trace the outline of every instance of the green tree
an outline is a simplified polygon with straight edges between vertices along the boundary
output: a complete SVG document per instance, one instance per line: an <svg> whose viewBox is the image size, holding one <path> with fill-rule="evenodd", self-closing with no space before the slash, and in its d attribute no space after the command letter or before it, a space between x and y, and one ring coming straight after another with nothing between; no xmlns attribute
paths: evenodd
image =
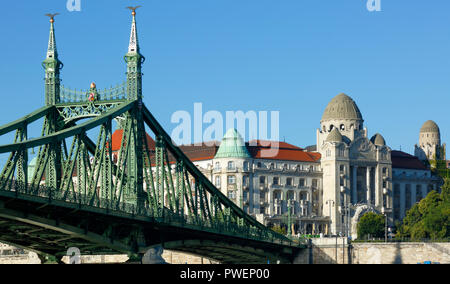
<svg viewBox="0 0 450 284"><path fill-rule="evenodd" d="M429 238L434 240L446 238L450 238L450 179L446 179L440 194L435 191L431 191L428 195L417 204L414 205L407 213L402 224L398 227L397 234L398 237L405 237L417 241L425 238Z"/></svg>
<svg viewBox="0 0 450 284"><path fill-rule="evenodd" d="M365 239L370 235L371 237L382 238L385 233L385 217L382 215L376 214L372 212L368 212L361 217L358 223L357 227L357 231L358 239Z"/></svg>
<svg viewBox="0 0 450 284"><path fill-rule="evenodd" d="M276 232L281 234L286 235L287 233L286 229L285 227L281 227L281 226L277 224L275 225L271 228L271 229Z"/></svg>

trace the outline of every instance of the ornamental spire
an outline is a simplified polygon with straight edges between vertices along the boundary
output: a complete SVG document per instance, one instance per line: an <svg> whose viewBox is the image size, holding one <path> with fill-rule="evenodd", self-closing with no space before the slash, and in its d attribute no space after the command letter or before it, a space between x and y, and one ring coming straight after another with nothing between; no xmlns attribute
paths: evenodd
<svg viewBox="0 0 450 284"><path fill-rule="evenodd" d="M142 99L142 65L145 60L145 58L140 52L137 33L136 16L136 11L140 6L134 7L126 7L131 10L133 18L132 21L130 40L128 52L125 56L125 60L127 64L127 99L132 100Z"/></svg>
<svg viewBox="0 0 450 284"><path fill-rule="evenodd" d="M56 104L60 102L60 69L62 69L63 65L61 61L59 61L58 56L56 45L54 26L54 17L59 14L57 13L53 14L46 14L50 19L51 26L50 27L50 33L48 47L46 59L43 61L42 65L45 70L45 95L46 105L52 105Z"/></svg>
<svg viewBox="0 0 450 284"><path fill-rule="evenodd" d="M54 26L54 21L55 23L54 17L57 15L59 15L59 13L54 13L56 14L46 14L46 16L50 17L50 23L51 23L49 40L47 54L47 59L51 58L55 58L56 59L58 57L56 45L55 35Z"/></svg>
<svg viewBox="0 0 450 284"><path fill-rule="evenodd" d="M133 15L131 30L130 41L128 51L128 53L139 53L140 49L139 50L139 45L137 32L136 17L136 9L140 8L142 6L138 6L134 7L127 7L128 10L129 8L132 12L132 17Z"/></svg>

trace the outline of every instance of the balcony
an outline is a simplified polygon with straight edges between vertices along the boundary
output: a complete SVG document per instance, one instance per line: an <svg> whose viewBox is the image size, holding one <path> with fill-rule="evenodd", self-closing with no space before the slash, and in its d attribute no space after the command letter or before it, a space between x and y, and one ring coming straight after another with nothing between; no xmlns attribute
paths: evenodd
<svg viewBox="0 0 450 284"><path fill-rule="evenodd" d="M301 205L299 206L308 206L309 202L310 201L304 200L300 200L299 204Z"/></svg>
<svg viewBox="0 0 450 284"><path fill-rule="evenodd" d="M275 189L281 189L284 187L282 185L278 184L270 184L270 188Z"/></svg>
<svg viewBox="0 0 450 284"><path fill-rule="evenodd" d="M236 167L228 168L227 166L226 171L226 173L237 173L238 172L238 168Z"/></svg>

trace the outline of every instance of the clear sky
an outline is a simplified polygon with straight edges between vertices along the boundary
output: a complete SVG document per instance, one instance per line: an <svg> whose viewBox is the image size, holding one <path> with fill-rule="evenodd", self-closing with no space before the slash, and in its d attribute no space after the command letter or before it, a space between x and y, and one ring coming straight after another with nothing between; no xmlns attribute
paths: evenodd
<svg viewBox="0 0 450 284"><path fill-rule="evenodd" d="M78 89L86 89L93 80L101 88L124 82L126 68L123 57L127 51L131 18L125 6L142 5L137 18L141 49L147 60L144 66L144 102L169 133L177 126L169 121L173 113L182 109L193 114L194 103L202 102L204 111L215 110L224 114L228 111L280 111L280 137L290 143L302 146L316 144L316 131L327 103L339 93L345 92L355 100L361 111L370 135L380 132L392 149L400 149L412 153L422 124L431 118L440 126L442 140L450 144L450 16L450 1L382 0L382 12L368 12L365 0L149 0L143 1L113 0L81 0L81 12L68 12L65 0L51 0L41 1L17 0L2 2L2 15L0 19L1 53L0 74L0 91L3 102L0 106L0 124L8 123L44 105L44 71L41 65L47 49L49 26L45 13L60 12L55 24L58 51L64 66L62 73L63 84ZM0 138L0 143L6 143L5 138Z"/></svg>

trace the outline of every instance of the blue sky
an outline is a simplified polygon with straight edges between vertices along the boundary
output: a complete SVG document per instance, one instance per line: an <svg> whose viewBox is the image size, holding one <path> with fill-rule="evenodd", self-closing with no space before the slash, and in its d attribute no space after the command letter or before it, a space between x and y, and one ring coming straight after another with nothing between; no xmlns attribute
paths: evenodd
<svg viewBox="0 0 450 284"><path fill-rule="evenodd" d="M390 147L412 153L422 124L431 118L440 125L442 141L450 143L450 19L448 15L450 4L448 0L421 1L381 0L382 12L368 12L365 0L165 0L130 1L81 0L81 12L67 12L65 0L30 1L16 0L1 2L3 12L0 23L2 61L0 65L0 92L3 99L0 118L0 124L4 124L31 112L44 104L44 72L41 66L47 48L49 25L44 13L59 12L55 25L59 56L65 66L62 72L63 85L85 90L93 80L101 88L125 81L126 68L123 57L127 50L131 20L126 5L144 5L138 12L138 28L142 53L148 58L144 66L144 102L169 133L177 126L169 121L173 113L181 109L193 113L194 103L202 102L204 112L215 109L225 115L225 111L280 111L280 137L290 143L305 146L316 143L316 133L323 112L328 102L339 93L345 92L355 100L361 110L370 136L378 132L382 134ZM1 137L0 143L6 143L6 137Z"/></svg>

